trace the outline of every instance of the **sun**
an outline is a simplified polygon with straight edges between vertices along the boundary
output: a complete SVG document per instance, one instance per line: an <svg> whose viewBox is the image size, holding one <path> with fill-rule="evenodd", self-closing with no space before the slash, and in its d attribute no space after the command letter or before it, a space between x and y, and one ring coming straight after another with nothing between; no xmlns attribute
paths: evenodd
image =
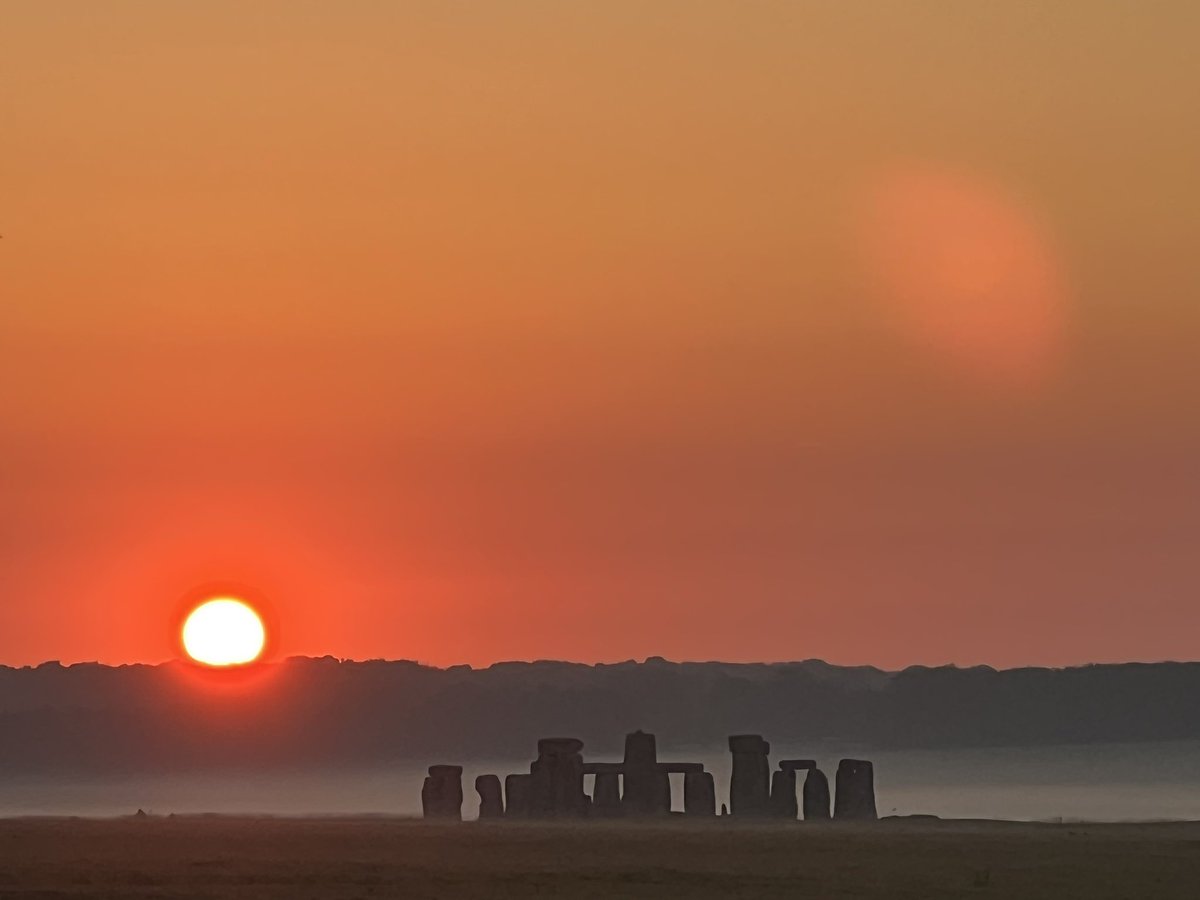
<svg viewBox="0 0 1200 900"><path fill-rule="evenodd" d="M201 603L187 617L182 628L182 641L185 652L196 662L215 667L228 667L248 664L258 659L263 652L266 641L266 633L262 618L248 603L234 597L217 597Z"/></svg>

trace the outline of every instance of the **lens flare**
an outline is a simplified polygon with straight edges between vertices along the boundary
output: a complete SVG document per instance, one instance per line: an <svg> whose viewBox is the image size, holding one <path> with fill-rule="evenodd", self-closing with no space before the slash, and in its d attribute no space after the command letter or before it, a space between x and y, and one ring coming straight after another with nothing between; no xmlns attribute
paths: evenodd
<svg viewBox="0 0 1200 900"><path fill-rule="evenodd" d="M245 602L235 598L222 597L209 600L199 605L188 616L182 628L182 640L185 651L196 662L215 667L227 667L247 664L255 661L262 654L266 639L265 627L259 614Z"/></svg>
<svg viewBox="0 0 1200 900"><path fill-rule="evenodd" d="M1053 367L1061 351L1066 327L1067 297L1064 275L1049 235L1034 213L1006 191L980 178L934 170L899 171L882 179L869 194L863 219L866 256L875 289L904 332L938 354L991 381L1012 385L1036 383Z"/></svg>

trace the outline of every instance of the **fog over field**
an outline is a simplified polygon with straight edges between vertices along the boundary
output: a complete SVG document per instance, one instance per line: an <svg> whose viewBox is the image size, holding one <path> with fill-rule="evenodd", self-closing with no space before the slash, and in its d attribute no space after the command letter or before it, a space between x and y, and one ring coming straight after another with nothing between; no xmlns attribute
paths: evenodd
<svg viewBox="0 0 1200 900"><path fill-rule="evenodd" d="M814 753L822 767L832 772L839 757L850 752L875 760L880 815L936 814L943 817L1036 820L1130 821L1200 819L1200 741L1059 747L881 751L864 748L805 747L783 748L772 759ZM60 776L5 776L0 783L0 816L29 815L117 816L142 808L155 813L217 813L295 815L381 814L419 816L423 766L400 760L395 766L358 769L199 772ZM464 765L465 817L474 818L479 800L470 788L476 774L528 771L529 759L486 760L454 759ZM714 773L721 802L728 793L729 755L721 747L669 749L662 755L703 762ZM674 808L682 809L682 785L672 784Z"/></svg>

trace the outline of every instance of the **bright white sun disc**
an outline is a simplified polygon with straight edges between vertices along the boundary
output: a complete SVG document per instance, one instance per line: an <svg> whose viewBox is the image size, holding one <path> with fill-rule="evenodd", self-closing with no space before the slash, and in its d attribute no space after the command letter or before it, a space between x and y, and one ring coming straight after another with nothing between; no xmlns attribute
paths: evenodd
<svg viewBox="0 0 1200 900"><path fill-rule="evenodd" d="M183 646L188 655L197 662L212 666L232 666L253 662L261 655L265 642L265 629L261 618L249 605L235 598L215 598L200 604L188 615L182 630Z"/></svg>

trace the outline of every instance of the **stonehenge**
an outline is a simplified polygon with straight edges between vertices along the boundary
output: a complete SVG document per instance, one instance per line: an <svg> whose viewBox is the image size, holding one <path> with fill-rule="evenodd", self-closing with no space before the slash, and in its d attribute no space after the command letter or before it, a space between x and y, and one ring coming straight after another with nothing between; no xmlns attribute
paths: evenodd
<svg viewBox="0 0 1200 900"><path fill-rule="evenodd" d="M627 815L648 815L669 811L669 782L666 807L663 809L663 794L658 767L655 735L639 731L626 735L624 757L621 769L624 785L622 808Z"/></svg>
<svg viewBox="0 0 1200 900"><path fill-rule="evenodd" d="M808 771L802 790L802 809L804 821L825 821L831 818L829 782L827 778L821 770L814 767Z"/></svg>
<svg viewBox="0 0 1200 900"><path fill-rule="evenodd" d="M815 760L809 759L794 759L792 760L780 760L778 765L781 770L790 770L794 771L799 770L813 770L817 768Z"/></svg>
<svg viewBox="0 0 1200 900"><path fill-rule="evenodd" d="M422 807L425 818L461 820L462 814L463 793L461 777L463 770L461 766L447 765L434 765L429 767L422 789Z"/></svg>
<svg viewBox="0 0 1200 900"><path fill-rule="evenodd" d="M730 811L733 816L764 816L770 814L770 771L768 759L770 744L759 735L735 735L728 738L728 745L732 755L732 770L730 788Z"/></svg>
<svg viewBox="0 0 1200 900"><path fill-rule="evenodd" d="M684 814L688 816L712 816L716 814L716 796L713 775L708 772L701 771L684 773Z"/></svg>
<svg viewBox="0 0 1200 900"><path fill-rule="evenodd" d="M583 742L573 738L545 738L538 741L538 758L531 764L529 790L529 814L533 817L583 816L586 812L588 801L583 789L583 763L582 754Z"/></svg>
<svg viewBox="0 0 1200 900"><path fill-rule="evenodd" d="M682 816L696 818L715 818L719 807L714 776L699 762L659 762L655 735L638 730L627 735L621 762L585 762L582 741L571 737L543 738L537 742L537 755L526 773L507 774L503 782L494 774L479 775L474 782L479 797L479 819L630 818L672 815L672 775L682 776ZM828 779L813 759L783 759L772 773L769 762L770 744L759 734L739 734L727 739L732 758L728 805L720 803L720 814L749 819L771 817L789 821L876 820L873 765L869 761L850 758L839 761L832 796ZM462 820L462 766L431 765L422 788L422 806L425 817L434 820ZM586 790L586 777L592 778L590 795ZM803 785L799 785L799 772L804 772Z"/></svg>
<svg viewBox="0 0 1200 900"><path fill-rule="evenodd" d="M615 772L596 772L592 799L591 814L600 817L614 817L622 814L622 803L620 781L620 774Z"/></svg>
<svg viewBox="0 0 1200 900"><path fill-rule="evenodd" d="M475 780L475 788L480 797L479 819L498 818L504 815L504 806L501 785L498 777L492 773L478 776Z"/></svg>
<svg viewBox="0 0 1200 900"><path fill-rule="evenodd" d="M796 793L797 781L794 769L781 769L772 773L770 800L770 812L773 817L795 820L798 815L798 805Z"/></svg>
<svg viewBox="0 0 1200 900"><path fill-rule="evenodd" d="M835 776L836 792L834 802L834 819L872 820L877 818L877 814L874 791L873 766L869 761L854 759L842 759Z"/></svg>
<svg viewBox="0 0 1200 900"><path fill-rule="evenodd" d="M505 816L509 818L527 818L530 812L529 802L530 782L531 776L524 774L510 774L505 779Z"/></svg>
<svg viewBox="0 0 1200 900"><path fill-rule="evenodd" d="M775 817L795 820L800 810L796 794L797 784L797 771L806 770L811 773L816 770L816 762L810 759L798 759L794 760L782 760L778 762L779 769L772 774L770 801L771 814Z"/></svg>

